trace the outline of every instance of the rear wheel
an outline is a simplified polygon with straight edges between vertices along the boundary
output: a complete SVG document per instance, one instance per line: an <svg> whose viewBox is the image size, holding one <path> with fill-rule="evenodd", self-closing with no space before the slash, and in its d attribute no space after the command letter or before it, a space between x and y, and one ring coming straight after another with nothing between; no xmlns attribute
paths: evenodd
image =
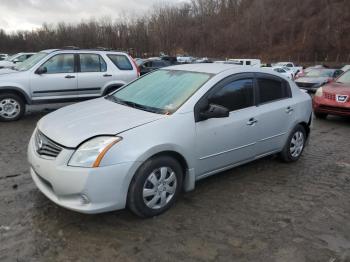
<svg viewBox="0 0 350 262"><path fill-rule="evenodd" d="M24 115L25 111L25 104L22 98L16 94L10 93L2 93L4 94L0 94L0 121L4 121L8 122L11 121L15 121L19 119Z"/></svg>
<svg viewBox="0 0 350 262"><path fill-rule="evenodd" d="M293 130L289 136L286 144L284 148L280 154L280 158L285 162L292 162L297 161L300 157L304 149L306 141L306 133L305 128L301 125L297 125Z"/></svg>
<svg viewBox="0 0 350 262"><path fill-rule="evenodd" d="M325 119L326 118L328 114L326 113L324 113L314 112L314 114L316 118Z"/></svg>
<svg viewBox="0 0 350 262"><path fill-rule="evenodd" d="M136 173L131 183L128 194L128 208L135 214L142 217L152 217L160 214L164 212L172 206L181 190L182 186L183 172L181 165L173 158L166 156L162 156L150 159L143 164Z"/></svg>

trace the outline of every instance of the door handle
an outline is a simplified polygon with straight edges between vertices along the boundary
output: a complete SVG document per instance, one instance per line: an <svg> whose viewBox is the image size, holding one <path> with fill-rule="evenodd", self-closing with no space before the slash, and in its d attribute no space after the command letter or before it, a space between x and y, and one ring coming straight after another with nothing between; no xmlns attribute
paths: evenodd
<svg viewBox="0 0 350 262"><path fill-rule="evenodd" d="M285 112L288 114L294 111L294 109L293 108L289 106L289 107L286 108Z"/></svg>
<svg viewBox="0 0 350 262"><path fill-rule="evenodd" d="M252 126L254 125L259 121L254 118L250 118L247 123L247 125Z"/></svg>
<svg viewBox="0 0 350 262"><path fill-rule="evenodd" d="M112 77L112 75L110 74L104 74L103 77Z"/></svg>
<svg viewBox="0 0 350 262"><path fill-rule="evenodd" d="M74 78L76 77L72 75L66 75L65 78L69 79Z"/></svg>

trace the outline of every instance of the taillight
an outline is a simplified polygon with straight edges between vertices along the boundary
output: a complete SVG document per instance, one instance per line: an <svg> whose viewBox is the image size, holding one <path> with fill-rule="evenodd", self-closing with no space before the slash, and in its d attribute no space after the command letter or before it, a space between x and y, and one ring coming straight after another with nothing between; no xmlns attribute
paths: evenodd
<svg viewBox="0 0 350 262"><path fill-rule="evenodd" d="M137 74L139 78L140 75L140 69L138 65L136 63L134 59L130 56L130 58L132 61L137 70Z"/></svg>

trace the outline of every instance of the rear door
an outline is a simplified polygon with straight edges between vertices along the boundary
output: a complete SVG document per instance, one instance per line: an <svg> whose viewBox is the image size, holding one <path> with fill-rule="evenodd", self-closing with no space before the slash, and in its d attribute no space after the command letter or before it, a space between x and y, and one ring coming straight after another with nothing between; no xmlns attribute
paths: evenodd
<svg viewBox="0 0 350 262"><path fill-rule="evenodd" d="M279 77L268 74L256 73L256 88L258 108L257 108L259 113L258 118L258 125L259 127L257 148L257 156L259 156L280 150L284 145L285 142L294 123L295 116L294 112L295 108L290 87L287 81Z"/></svg>
<svg viewBox="0 0 350 262"><path fill-rule="evenodd" d="M99 54L91 53L80 53L78 59L78 93L80 97L93 97L100 96L102 92L101 91L107 81L113 77L112 73L108 71L107 65L103 58Z"/></svg>
<svg viewBox="0 0 350 262"><path fill-rule="evenodd" d="M34 100L58 99L61 100L68 99L77 97L77 76L75 64L75 54L64 53L66 54L58 54L51 57L38 68L45 68L46 72L42 74L38 74L37 71L31 75L30 83L33 101Z"/></svg>
<svg viewBox="0 0 350 262"><path fill-rule="evenodd" d="M110 53L112 54L107 54L108 59L110 59L113 64L113 68L111 68L111 71L113 75L113 81L128 83L136 79L138 76L136 65L136 63L133 67L132 61L130 61L131 58L124 54L114 54Z"/></svg>

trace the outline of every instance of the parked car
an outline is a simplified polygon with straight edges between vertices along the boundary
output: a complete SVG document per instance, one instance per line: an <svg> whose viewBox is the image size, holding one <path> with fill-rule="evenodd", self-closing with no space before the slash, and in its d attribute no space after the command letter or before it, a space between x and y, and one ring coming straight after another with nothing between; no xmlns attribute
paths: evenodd
<svg viewBox="0 0 350 262"><path fill-rule="evenodd" d="M350 65L346 65L342 67L341 70L345 72L349 70L350 70Z"/></svg>
<svg viewBox="0 0 350 262"><path fill-rule="evenodd" d="M172 65L167 61L159 59L146 59L148 60L143 60L141 64L139 65L140 71L140 75L143 75L151 72L160 68L166 67Z"/></svg>
<svg viewBox="0 0 350 262"><path fill-rule="evenodd" d="M177 62L183 64L190 63L194 62L195 59L193 57L189 56L178 56L177 58Z"/></svg>
<svg viewBox="0 0 350 262"><path fill-rule="evenodd" d="M178 64L177 59L177 57L169 56L161 56L161 60L165 61L171 65L174 65Z"/></svg>
<svg viewBox="0 0 350 262"><path fill-rule="evenodd" d="M19 64L29 58L36 53L18 53L14 55L6 58L5 60L1 61L0 62L0 69L5 68L11 68Z"/></svg>
<svg viewBox="0 0 350 262"><path fill-rule="evenodd" d="M5 60L8 56L8 54L0 53L0 61L1 61Z"/></svg>
<svg viewBox="0 0 350 262"><path fill-rule="evenodd" d="M348 71L343 74L334 82L332 82L318 89L313 99L313 107L315 116L319 118L325 118L329 115L337 115L350 116L350 71Z"/></svg>
<svg viewBox="0 0 350 262"><path fill-rule="evenodd" d="M95 50L63 49L56 49L52 50L44 50L32 56L17 66L13 69L2 69L0 73L0 121L10 121L17 120L23 116L26 105L31 104L40 103L63 102L89 99L105 95L112 91L137 78L138 74L138 69L131 57L124 53L119 52Z"/></svg>
<svg viewBox="0 0 350 262"><path fill-rule="evenodd" d="M293 72L295 76L296 75L299 74L297 73L303 70L303 67L299 66L296 66L294 63L290 62L279 62L275 65L277 66L290 68Z"/></svg>
<svg viewBox="0 0 350 262"><path fill-rule="evenodd" d="M193 63L213 63L213 61L212 61L207 57L201 57L203 58L199 58L195 59Z"/></svg>
<svg viewBox="0 0 350 262"><path fill-rule="evenodd" d="M301 77L296 80L296 84L301 88L311 92L316 92L317 89L322 86L332 81L336 78L341 74L343 73L343 71L339 69L313 69L307 73L304 77Z"/></svg>
<svg viewBox="0 0 350 262"><path fill-rule="evenodd" d="M127 85L106 97L67 106L45 116L39 121L30 141L28 149L31 176L39 190L55 203L66 208L84 213L97 213L120 209L127 207L137 215L148 217L158 215L167 210L176 200L182 188L186 191L194 190L196 181L209 176L268 155L278 153L285 162L297 161L302 154L309 132L312 113L311 97L303 92L291 81L281 77L270 69L214 64L189 64L169 67L155 71Z"/></svg>
<svg viewBox="0 0 350 262"><path fill-rule="evenodd" d="M307 73L314 69L324 69L329 68L328 66L324 65L313 65L315 66L308 67L304 69L304 68L300 71L299 71L295 77L296 78L304 77Z"/></svg>
<svg viewBox="0 0 350 262"><path fill-rule="evenodd" d="M275 72L279 73L284 76L290 79L293 79L294 77L293 72L289 72L289 70L285 68L279 67L274 67L272 68Z"/></svg>
<svg viewBox="0 0 350 262"><path fill-rule="evenodd" d="M261 67L261 60L259 59L229 59L226 61L233 62L235 64L239 65L248 66Z"/></svg>

